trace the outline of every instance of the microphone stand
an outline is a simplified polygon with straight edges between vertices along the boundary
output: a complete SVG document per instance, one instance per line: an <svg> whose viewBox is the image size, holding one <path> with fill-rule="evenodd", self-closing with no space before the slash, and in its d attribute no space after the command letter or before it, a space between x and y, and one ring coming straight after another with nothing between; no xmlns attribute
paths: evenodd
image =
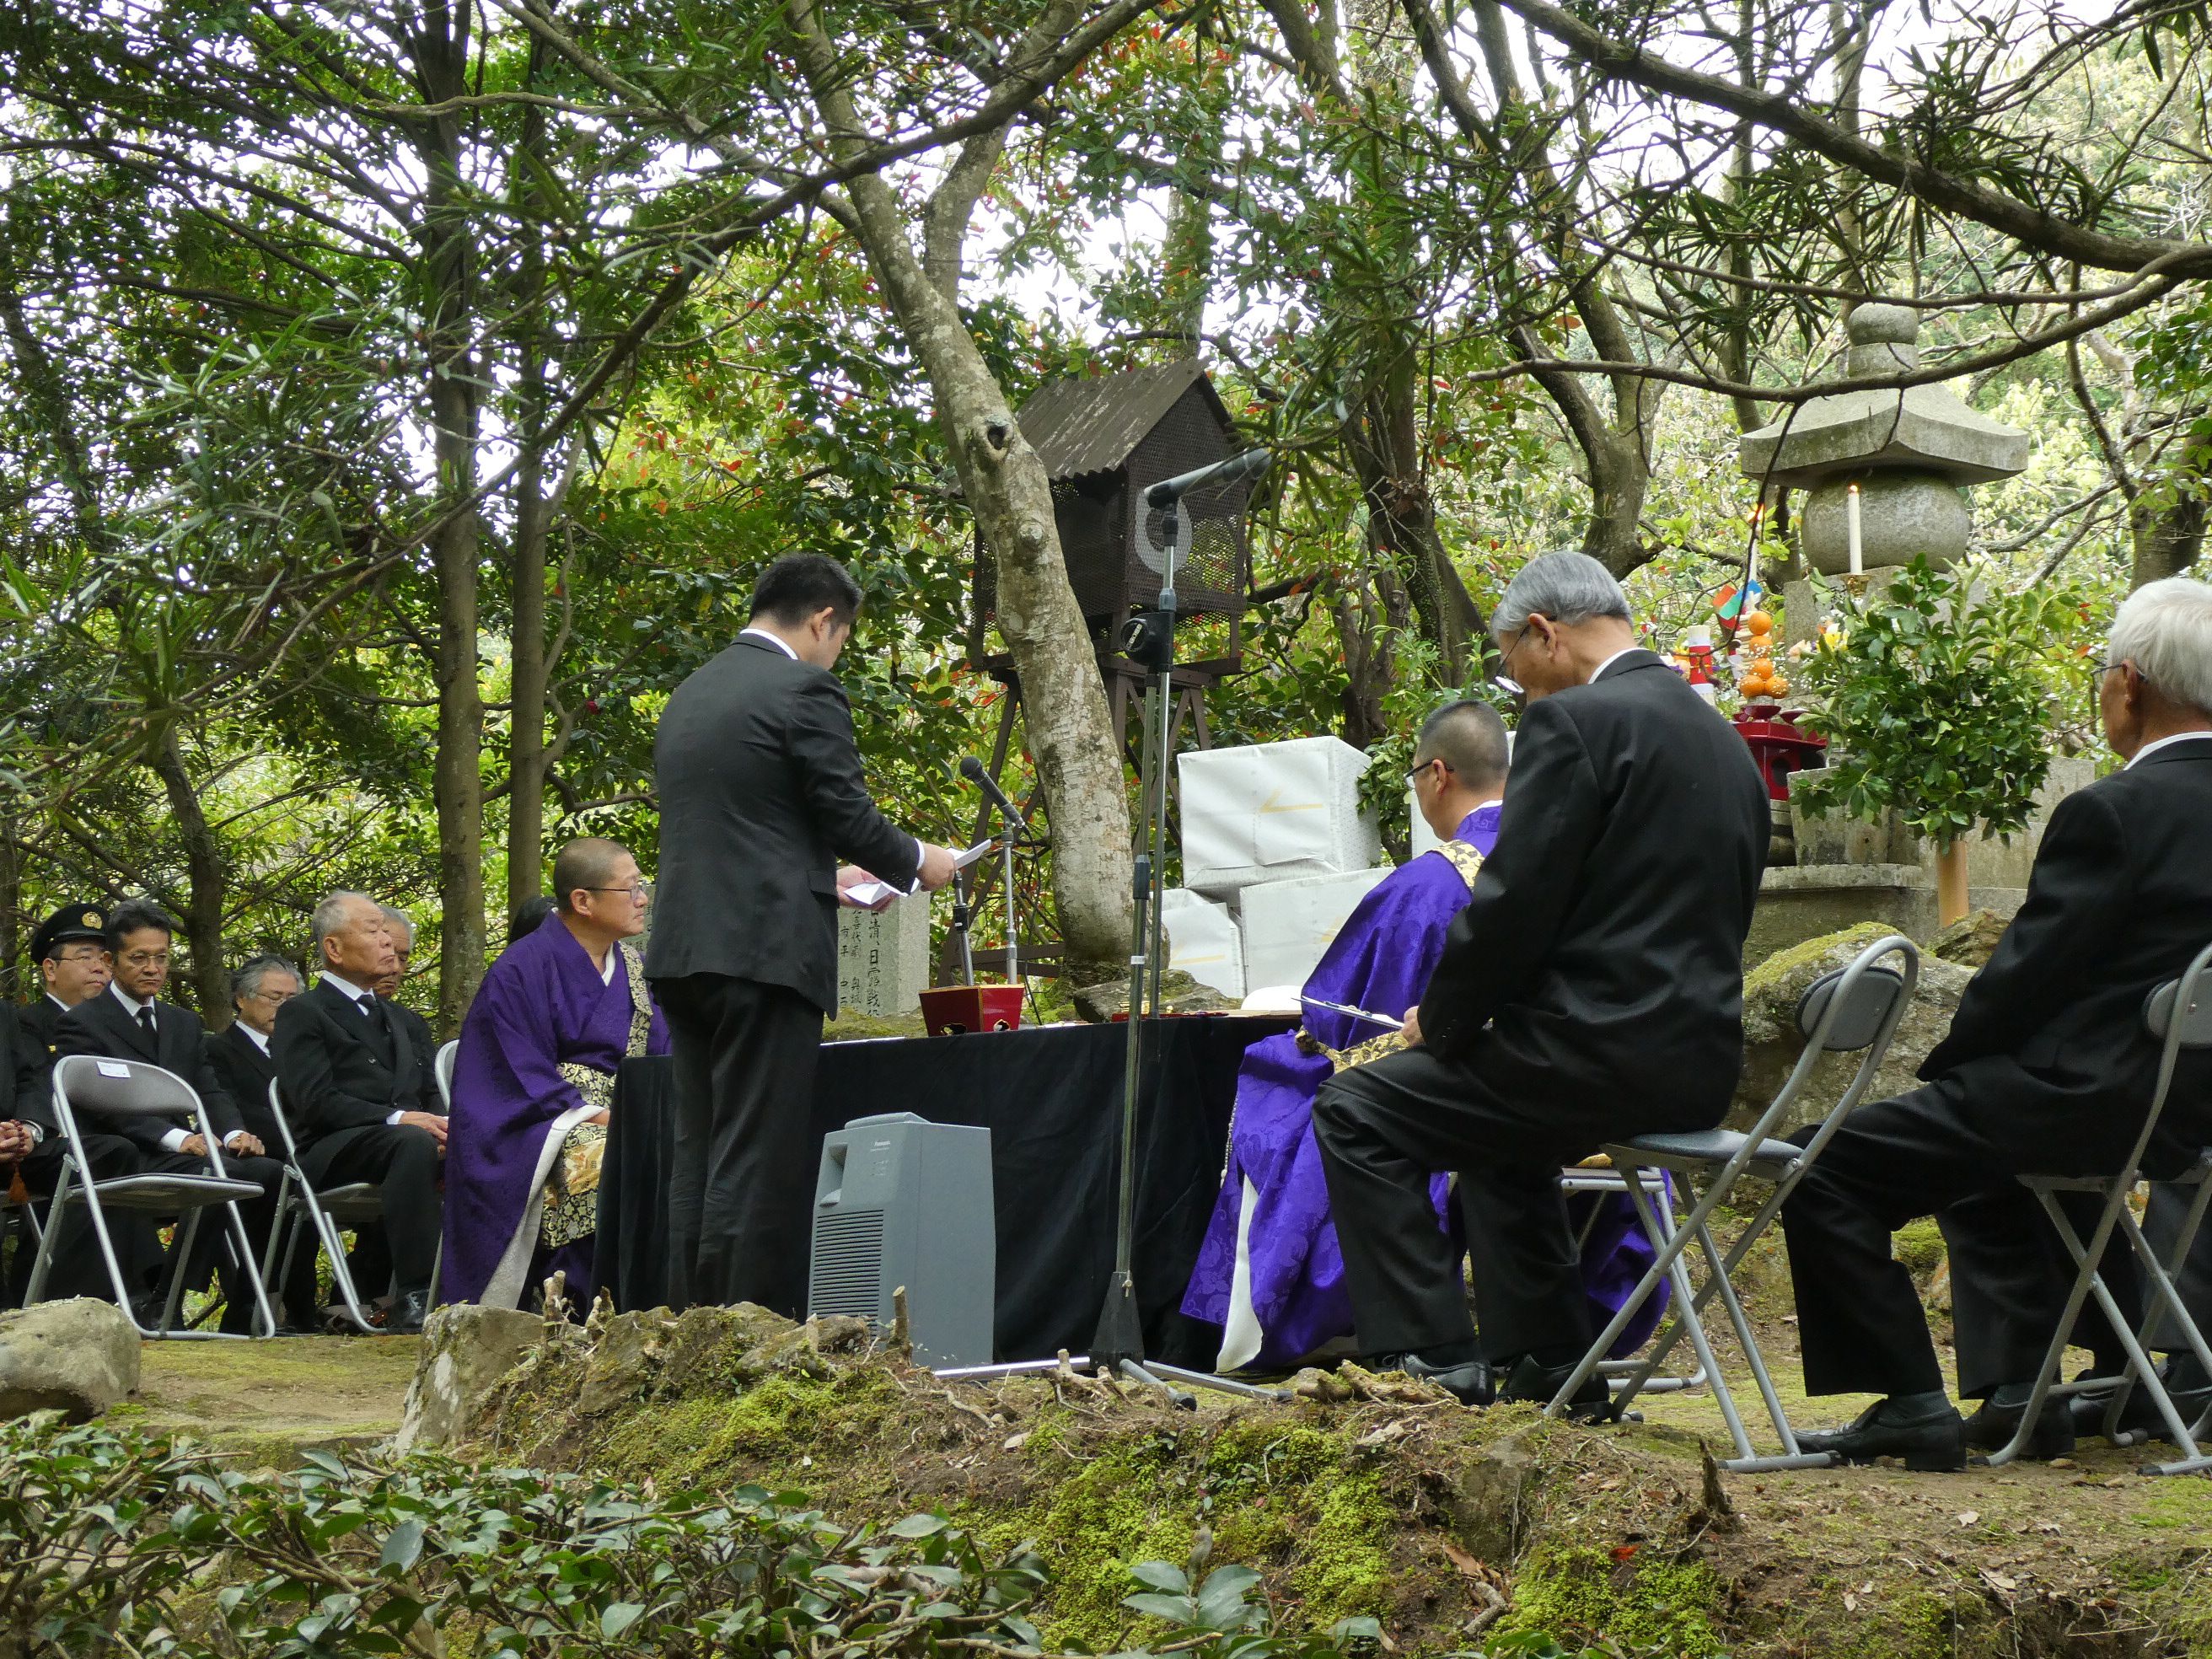
<svg viewBox="0 0 2212 1659"><path fill-rule="evenodd" d="M1100 1368L1164 1392L1177 1408L1195 1410L1196 1400L1180 1382L1251 1398L1287 1402L1294 1397L1288 1389L1255 1385L1147 1360L1133 1272L1137 1133L1143 1097L1144 1024L1147 1011L1158 1017L1164 963L1161 903L1164 878L1168 811L1165 768L1172 760L1174 627L1177 607L1175 583L1182 495L1196 484L1222 477L1248 476L1266 465L1266 452L1259 450L1151 487L1166 498L1151 503L1164 514L1166 554L1156 609L1134 615L1122 628L1119 640L1127 655L1148 672L1139 760L1139 798L1146 810L1144 848L1133 859L1132 927L1115 1262L1088 1356L1067 1362ZM1057 1369L1056 1359L942 1370L934 1374L944 1380L982 1379Z"/></svg>

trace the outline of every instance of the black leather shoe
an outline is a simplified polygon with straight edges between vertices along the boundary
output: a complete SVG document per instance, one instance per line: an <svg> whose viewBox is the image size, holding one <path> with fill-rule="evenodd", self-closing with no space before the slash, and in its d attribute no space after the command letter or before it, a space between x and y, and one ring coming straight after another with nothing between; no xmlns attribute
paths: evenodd
<svg viewBox="0 0 2212 1659"><path fill-rule="evenodd" d="M1489 1406L1496 1397L1494 1380L1489 1365L1479 1359L1443 1367L1431 1364L1415 1352L1380 1355L1361 1362L1367 1369L1382 1374L1395 1371L1435 1382L1467 1405L1478 1407Z"/></svg>
<svg viewBox="0 0 2212 1659"><path fill-rule="evenodd" d="M1827 1454L1841 1463L1868 1463L1885 1455L1900 1457L1908 1469L1925 1472L1960 1470L1966 1464L1964 1426L1958 1413L1946 1402L1941 1410L1907 1416L1887 1399L1869 1407L1847 1429L1797 1434L1801 1451Z"/></svg>
<svg viewBox="0 0 2212 1659"><path fill-rule="evenodd" d="M1997 1451L2010 1443L2017 1431L2025 1410L2028 1389L2000 1389L1966 1420L1963 1433L1966 1445L1978 1451ZM2021 1455L2039 1462L2070 1455L2075 1449L2077 1430L2067 1401L2047 1401Z"/></svg>
<svg viewBox="0 0 2212 1659"><path fill-rule="evenodd" d="M385 1334L419 1334L429 1313L428 1291L404 1292L393 1301L382 1328Z"/></svg>
<svg viewBox="0 0 2212 1659"><path fill-rule="evenodd" d="M2162 1440L2171 1438L2164 1418L2147 1392L2139 1387L2131 1390L2118 1428ZM2176 1408L2185 1426L2192 1428L2212 1402L2212 1388L2176 1388L2176 1368L2170 1363L2160 1370ZM2111 1399L2109 1393L2075 1396L2069 1402L2073 1428L2078 1438L2100 1437L2104 1432L2104 1417Z"/></svg>
<svg viewBox="0 0 2212 1659"><path fill-rule="evenodd" d="M1539 1364L1531 1355L1523 1355L1511 1368L1498 1398L1504 1402L1523 1401L1547 1407L1574 1372L1576 1364L1550 1366ZM1593 1423L1613 1420L1615 1414L1610 1391L1602 1375L1595 1371L1581 1384L1569 1401L1566 1415L1577 1422Z"/></svg>

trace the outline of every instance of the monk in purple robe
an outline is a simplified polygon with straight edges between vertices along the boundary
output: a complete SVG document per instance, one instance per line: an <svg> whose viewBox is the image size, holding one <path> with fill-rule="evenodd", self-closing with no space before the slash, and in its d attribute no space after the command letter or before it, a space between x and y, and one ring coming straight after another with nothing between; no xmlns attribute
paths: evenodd
<svg viewBox="0 0 2212 1659"><path fill-rule="evenodd" d="M1310 1116L1315 1093L1335 1070L1360 1064L1401 1042L1391 1029L1307 1002L1301 1031L1267 1037L1249 1048L1241 1068L1224 1181L1182 1306L1186 1315L1224 1329L1217 1369L1281 1368L1321 1354L1354 1333L1352 1308ZM1475 873L1497 839L1509 750L1504 725L1487 706L1464 702L1438 712L1422 730L1413 785L1423 817L1443 842L1396 869L1362 899L1302 988L1303 997L1396 1018L1419 1001L1454 917L1468 904ZM1586 1218L1583 1262L1585 1286L1606 1322L1652 1257L1626 1199L1604 1198ZM1640 1347L1662 1310L1655 1297L1616 1352ZM1431 1186L1440 1227L1455 1230L1448 1175L1437 1175Z"/></svg>
<svg viewBox="0 0 2212 1659"><path fill-rule="evenodd" d="M534 1297L547 1277L562 1272L569 1298L587 1303L592 1294L598 1182L617 1070L624 1057L668 1052L667 1029L650 1000L634 938L643 931L649 892L632 854L611 841L584 837L564 847L555 860L556 909L538 927L514 940L489 969L462 1024L453 1083L445 1185L444 1299L514 1308Z"/></svg>

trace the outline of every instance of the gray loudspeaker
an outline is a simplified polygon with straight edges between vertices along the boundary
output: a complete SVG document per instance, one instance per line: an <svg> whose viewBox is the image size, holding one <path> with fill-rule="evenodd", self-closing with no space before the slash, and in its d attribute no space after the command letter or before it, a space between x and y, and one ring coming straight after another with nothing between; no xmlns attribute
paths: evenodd
<svg viewBox="0 0 2212 1659"><path fill-rule="evenodd" d="M909 1112L859 1118L824 1138L814 1208L808 1306L810 1316L856 1316L886 1331L894 1324L894 1291L905 1287L915 1359L934 1366L985 1364L992 1361L995 1273L994 1206L988 1129L932 1123Z"/></svg>

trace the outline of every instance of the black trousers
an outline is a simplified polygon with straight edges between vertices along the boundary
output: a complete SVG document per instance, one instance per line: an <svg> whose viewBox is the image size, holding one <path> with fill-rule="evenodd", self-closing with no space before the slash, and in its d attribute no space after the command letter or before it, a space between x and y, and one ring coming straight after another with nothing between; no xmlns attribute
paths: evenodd
<svg viewBox="0 0 2212 1659"><path fill-rule="evenodd" d="M235 1246L225 1211L213 1206L200 1212L189 1258L181 1254L186 1221L179 1219L165 1270L153 1289L166 1297L172 1273L182 1272L187 1290L204 1285L211 1276L219 1278L225 1300L219 1328L228 1333L244 1334L252 1330L258 1310L250 1285L232 1257ZM256 1182L263 1190L258 1198L239 1201L238 1207L258 1266L272 1224L283 1165L270 1157L223 1154L225 1178ZM144 1174L211 1175L210 1161L205 1156L179 1152L149 1155L141 1166Z"/></svg>
<svg viewBox="0 0 2212 1659"><path fill-rule="evenodd" d="M1465 1060L1445 1060L1421 1046L1336 1073L1318 1092L1312 1114L1362 1352L1370 1355L1431 1350L1474 1336L1455 1249L1436 1220L1428 1190L1433 1171L1455 1170L1484 1354L1494 1363L1533 1352L1550 1364L1579 1357L1592 1339L1576 1242L1559 1182L1562 1164L1588 1155L1607 1138L1677 1125L1564 1121L1556 1101L1511 1099L1484 1081L1480 1046Z"/></svg>
<svg viewBox="0 0 2212 1659"><path fill-rule="evenodd" d="M56 1239L44 1295L50 1300L81 1296L111 1301L114 1291L86 1209L73 1204L60 1221L63 1231ZM161 1254L151 1227L137 1216L118 1212L110 1216L111 1233L126 1282L135 1291L158 1265ZM139 1172L142 1154L130 1139L110 1133L87 1133L83 1139L94 1180L107 1180ZM69 1143L60 1133L50 1133L17 1166L28 1192L49 1199L58 1182ZM19 1306L27 1291L38 1249L27 1231L20 1235L8 1279L7 1306ZM55 1225L51 1203L39 1206L41 1225Z"/></svg>
<svg viewBox="0 0 2212 1659"><path fill-rule="evenodd" d="M1914 1393L1941 1389L1942 1372L1911 1273L1892 1257L1891 1234L1914 1218L1935 1217L1949 1253L1960 1396L1984 1399L2002 1384L2032 1381L2053 1334L2075 1269L2036 1198L2017 1182L2018 1174L2093 1175L2113 1170L2125 1155L2111 1151L2132 1131L2115 1117L2091 1133L2058 1113L1976 1109L1956 1080L1944 1078L1902 1097L1861 1107L1829 1144L1817 1165L1796 1189L1783 1213L1795 1287L1808 1393ZM2079 1230L2092 1224L2094 1203L2071 1206Z"/></svg>
<svg viewBox="0 0 2212 1659"><path fill-rule="evenodd" d="M751 1302L793 1318L805 1314L811 1206L818 1146L809 1126L823 1015L811 1002L789 988L720 975L694 975L655 982L670 1027L676 1082L673 1187L671 1198L671 1302L676 1308Z"/></svg>
<svg viewBox="0 0 2212 1659"><path fill-rule="evenodd" d="M390 1254L391 1276L401 1295L428 1291L443 1226L440 1187L443 1152L430 1132L410 1124L378 1124L343 1129L318 1137L300 1153L302 1170L319 1190L359 1182L380 1188L383 1210L383 1235ZM384 1287L380 1278L356 1284L364 1299L379 1294Z"/></svg>

